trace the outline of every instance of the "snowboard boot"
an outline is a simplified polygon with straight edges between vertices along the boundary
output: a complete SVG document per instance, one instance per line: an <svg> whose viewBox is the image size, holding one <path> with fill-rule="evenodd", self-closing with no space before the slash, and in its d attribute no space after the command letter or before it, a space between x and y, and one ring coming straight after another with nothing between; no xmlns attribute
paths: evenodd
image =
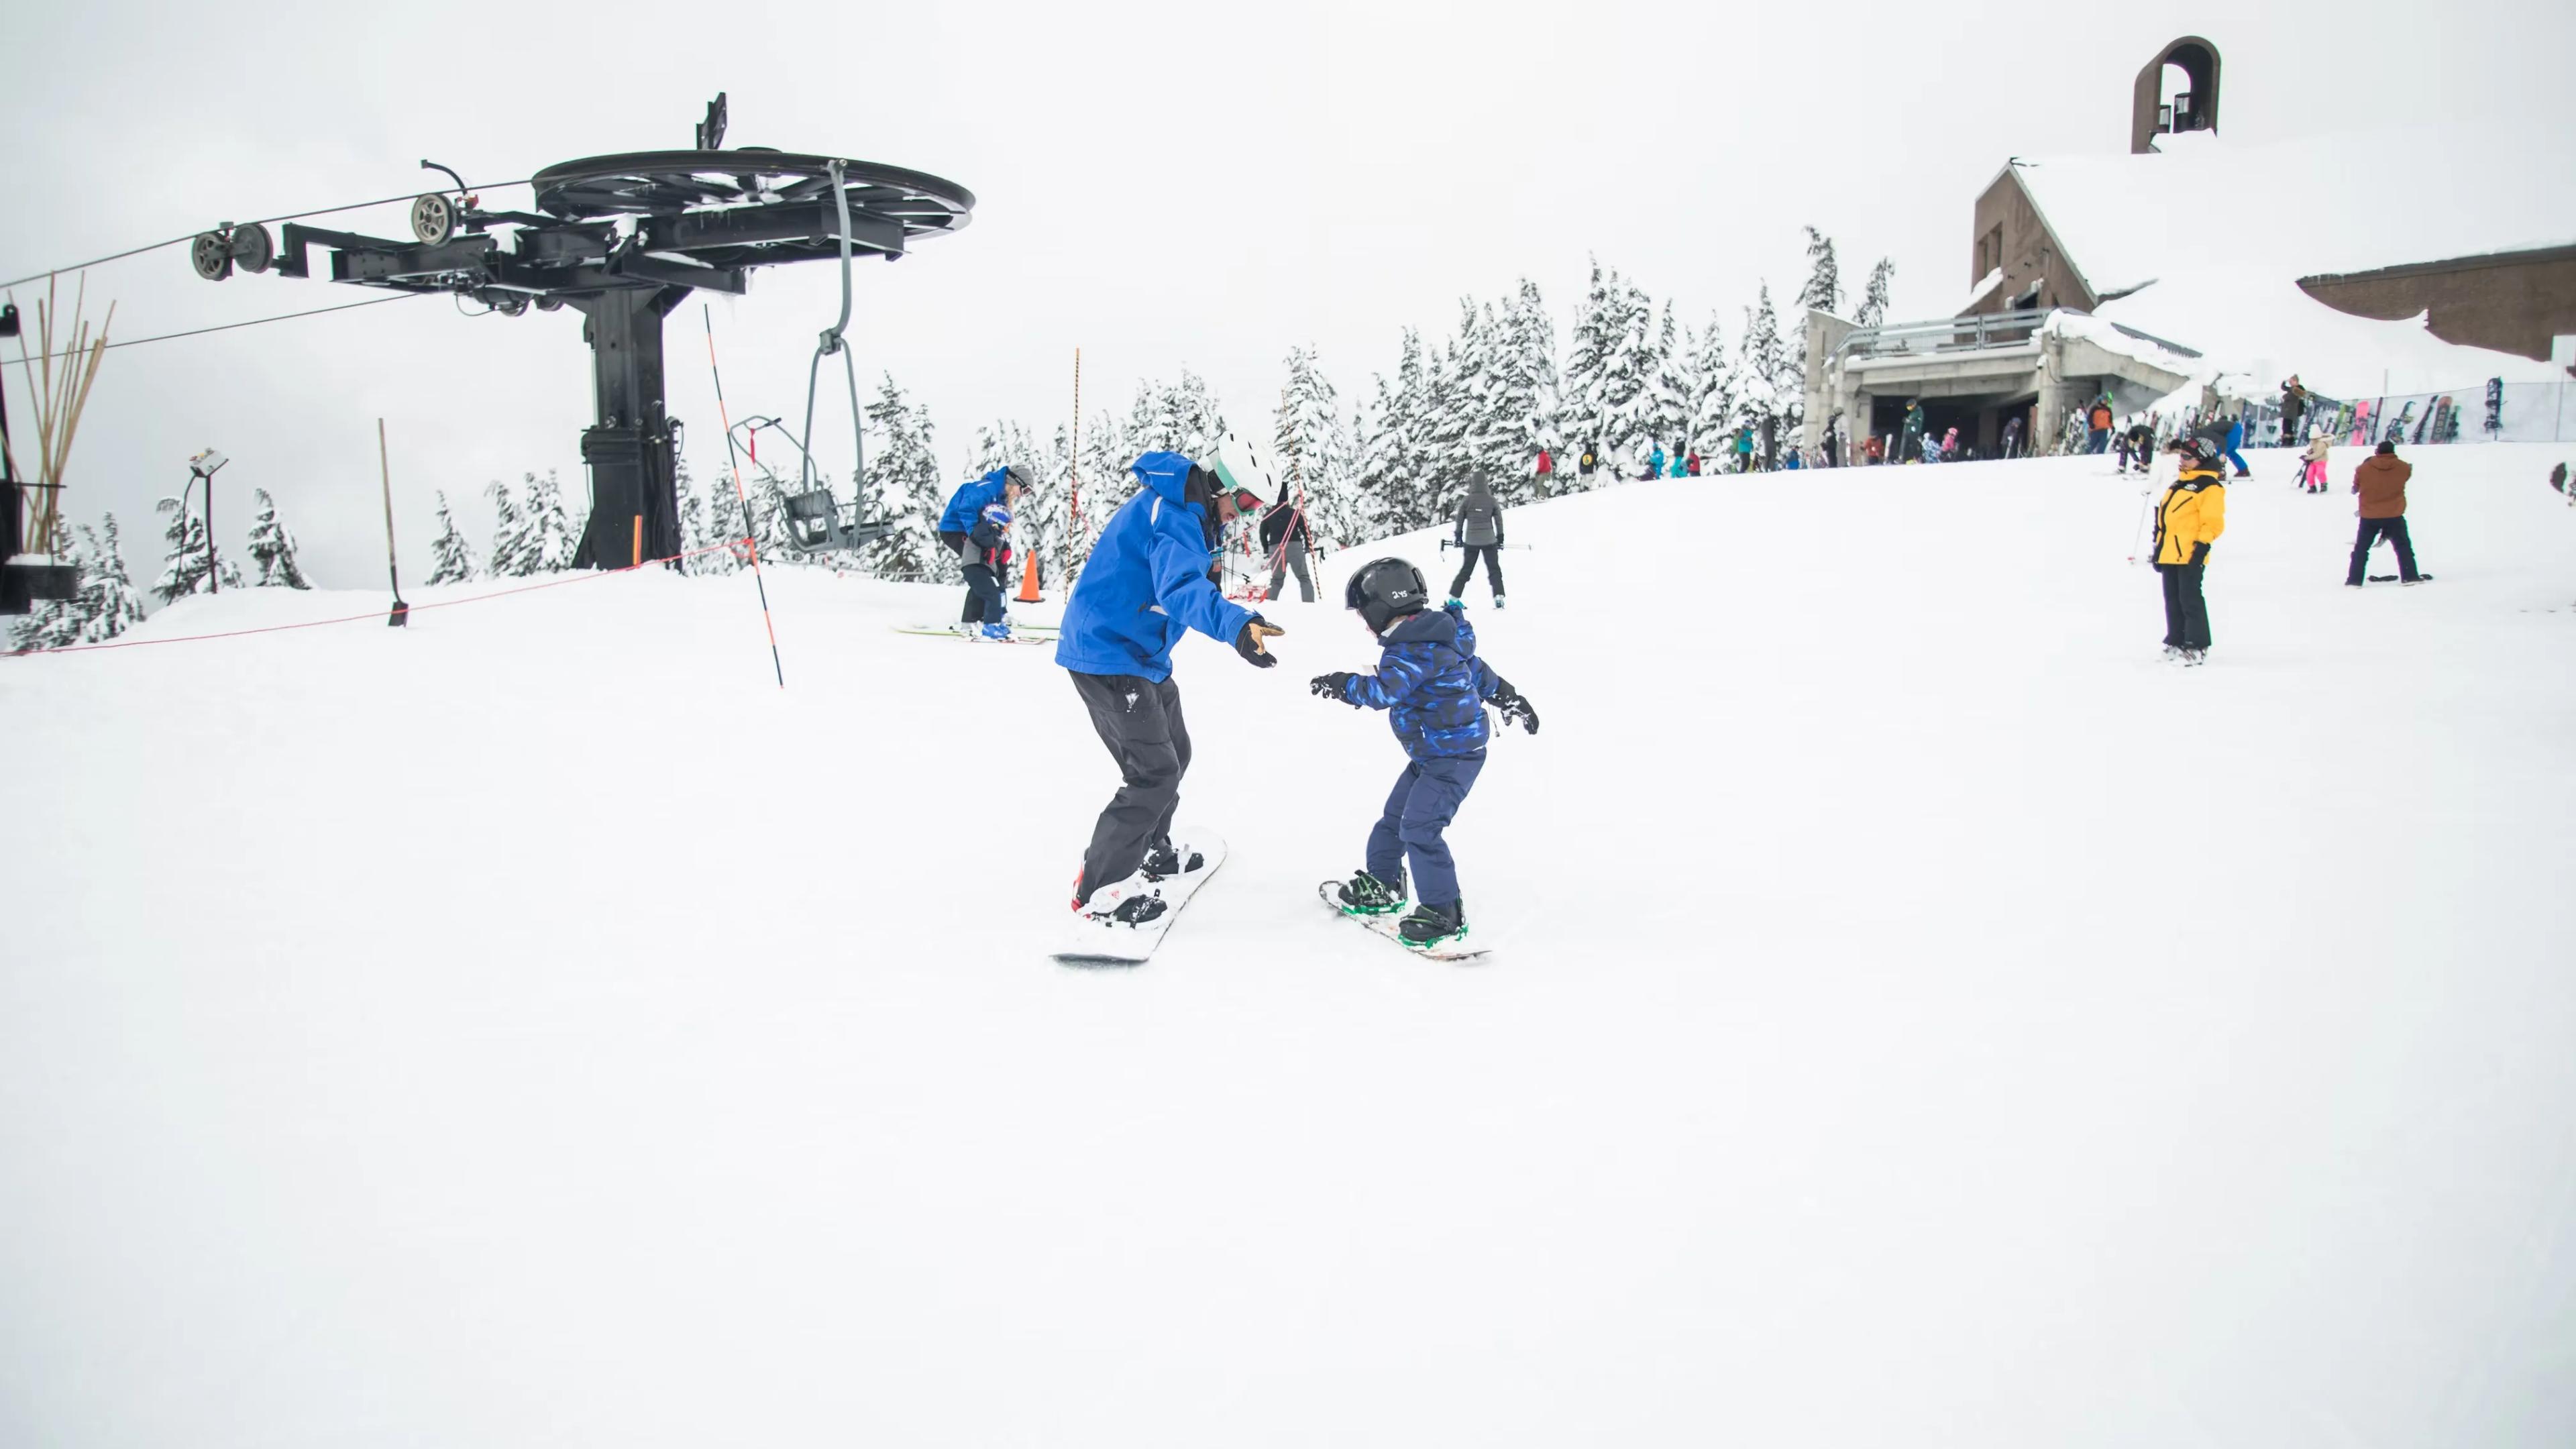
<svg viewBox="0 0 2576 1449"><path fill-rule="evenodd" d="M1504 610L1506 606L1506 596L1500 593L1496 593L1493 598L1493 607L1499 611Z"/></svg>
<svg viewBox="0 0 2576 1449"><path fill-rule="evenodd" d="M1389 884L1363 870L1356 873L1339 888L1338 895L1343 912L1352 915L1382 915L1401 911L1408 905L1399 882Z"/></svg>
<svg viewBox="0 0 2576 1449"><path fill-rule="evenodd" d="M2207 649L2188 649L2183 651L2182 658L2182 664L2186 667L2199 667L2205 665L2207 660Z"/></svg>
<svg viewBox="0 0 2576 1449"><path fill-rule="evenodd" d="M1444 608L1454 608L1461 607L1463 603L1461 599L1453 595L1445 601Z"/></svg>
<svg viewBox="0 0 2576 1449"><path fill-rule="evenodd" d="M1092 923L1105 926L1137 927L1158 918L1169 908L1154 888L1155 878L1141 873L1095 890L1088 901L1077 900L1072 907L1077 915Z"/></svg>
<svg viewBox="0 0 2576 1449"><path fill-rule="evenodd" d="M1463 898L1444 906L1420 905L1398 925L1399 938L1407 945L1424 948L1445 944L1461 939L1467 934L1467 925L1463 912Z"/></svg>
<svg viewBox="0 0 2576 1449"><path fill-rule="evenodd" d="M1204 868L1204 859L1202 853L1166 841L1150 850L1141 868L1148 875L1158 879L1194 872Z"/></svg>

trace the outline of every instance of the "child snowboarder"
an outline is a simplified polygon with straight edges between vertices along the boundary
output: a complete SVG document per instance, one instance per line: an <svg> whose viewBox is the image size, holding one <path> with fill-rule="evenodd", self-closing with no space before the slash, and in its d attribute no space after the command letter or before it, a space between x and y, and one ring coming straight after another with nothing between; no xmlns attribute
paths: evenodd
<svg viewBox="0 0 2576 1449"><path fill-rule="evenodd" d="M1375 674L1333 672L1309 681L1313 694L1357 707L1384 709L1409 758L1367 840L1365 868L1338 889L1340 907L1351 915L1381 915L1405 910L1404 867L1409 856L1420 904L1397 927L1402 942L1423 949L1462 939L1468 930L1454 859L1442 835L1485 765L1490 729L1483 706L1491 700L1506 724L1518 724L1534 736L1540 724L1533 705L1480 658L1461 604L1431 610L1425 577L1405 559L1381 558L1356 571L1345 588L1345 605L1358 612L1383 651Z"/></svg>
<svg viewBox="0 0 2576 1449"><path fill-rule="evenodd" d="M1007 574L1011 553L1007 537L1014 517L1006 504L998 501L985 505L961 548L965 579L973 599L972 609L981 619L980 638L1006 642L1012 637L999 580ZM960 631L973 631L973 622L960 624Z"/></svg>
<svg viewBox="0 0 2576 1449"><path fill-rule="evenodd" d="M2320 494L2326 491L2327 462L2331 440L2323 427L2311 429L2310 438L2303 455L2305 463L2302 491L2313 494Z"/></svg>

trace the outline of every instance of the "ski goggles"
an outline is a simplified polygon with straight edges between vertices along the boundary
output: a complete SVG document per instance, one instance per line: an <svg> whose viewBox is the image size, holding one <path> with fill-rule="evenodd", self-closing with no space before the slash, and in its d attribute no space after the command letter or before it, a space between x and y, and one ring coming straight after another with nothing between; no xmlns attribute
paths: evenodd
<svg viewBox="0 0 2576 1449"><path fill-rule="evenodd" d="M1240 513L1251 514L1259 512L1262 506L1261 499L1248 489L1237 488L1232 491L1232 500Z"/></svg>

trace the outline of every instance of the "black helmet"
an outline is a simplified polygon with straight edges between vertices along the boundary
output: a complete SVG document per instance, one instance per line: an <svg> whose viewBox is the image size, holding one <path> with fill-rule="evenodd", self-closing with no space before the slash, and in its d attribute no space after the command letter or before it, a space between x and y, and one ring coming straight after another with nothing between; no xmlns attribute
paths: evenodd
<svg viewBox="0 0 2576 1449"><path fill-rule="evenodd" d="M1417 567L1399 558L1388 557L1373 561L1352 574L1345 586L1345 606L1359 611L1372 632L1382 634L1396 618L1419 612L1428 602L1428 585Z"/></svg>
<svg viewBox="0 0 2576 1449"><path fill-rule="evenodd" d="M2216 442L2206 437L2199 437L2192 440L2190 447L2190 454L2194 461L2201 465L2215 467L2220 459L2220 449Z"/></svg>

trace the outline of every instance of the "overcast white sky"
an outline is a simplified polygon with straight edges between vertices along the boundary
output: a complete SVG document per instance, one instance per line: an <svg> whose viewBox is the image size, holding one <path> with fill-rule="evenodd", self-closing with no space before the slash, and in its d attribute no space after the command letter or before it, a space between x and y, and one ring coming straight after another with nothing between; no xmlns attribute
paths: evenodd
<svg viewBox="0 0 2576 1449"><path fill-rule="evenodd" d="M2434 119L2492 124L2500 147L2528 128L2566 126L2564 59L2576 51L2576 5L2505 0L2464 11L2412 4L2092 6L1478 4L734 6L661 3L492 6L17 4L0 16L0 54L9 55L0 276L14 276L212 224L425 188L424 155L486 182L595 153L684 146L707 98L730 91L733 143L847 154L953 177L982 199L973 227L894 266L865 267L853 330L863 371L888 368L932 408L952 473L976 421L1011 415L1042 431L1068 414L1072 349L1083 347L1085 410L1124 404L1139 377L1202 371L1239 420L1267 411L1291 345L1315 344L1346 395L1392 364L1402 326L1448 327L1459 295L1493 296L1528 274L1565 322L1593 254L1699 320L1720 309L1732 334L1758 280L1795 293L1807 221L1836 238L1851 282L1882 253L1898 262L1897 313L1946 314L1969 286L1969 203L2007 155L2124 151L2131 78L2167 40L2199 32L2224 53L2223 134L2246 141ZM217 515L231 537L253 485L274 491L325 584L365 585L381 565L374 420L388 419L407 567L424 559L431 487L462 503L492 477L555 466L579 497L578 431L590 421L587 361L574 312L468 319L433 299L110 353L71 468L75 518L116 510L145 583L159 548L149 506L209 443L233 455ZM830 266L760 272L748 297L713 304L734 411L798 412L809 349L836 301ZM133 337L355 299L354 290L256 275L203 284L176 248L92 271L91 298L118 301L117 334ZM698 466L720 442L694 301L671 321L670 408L694 424ZM2229 198L2219 211L2250 228L2298 194ZM2391 205L2440 204L2439 178L2391 177ZM398 208L326 222L401 236ZM21 372L8 368L13 424L28 416Z"/></svg>

